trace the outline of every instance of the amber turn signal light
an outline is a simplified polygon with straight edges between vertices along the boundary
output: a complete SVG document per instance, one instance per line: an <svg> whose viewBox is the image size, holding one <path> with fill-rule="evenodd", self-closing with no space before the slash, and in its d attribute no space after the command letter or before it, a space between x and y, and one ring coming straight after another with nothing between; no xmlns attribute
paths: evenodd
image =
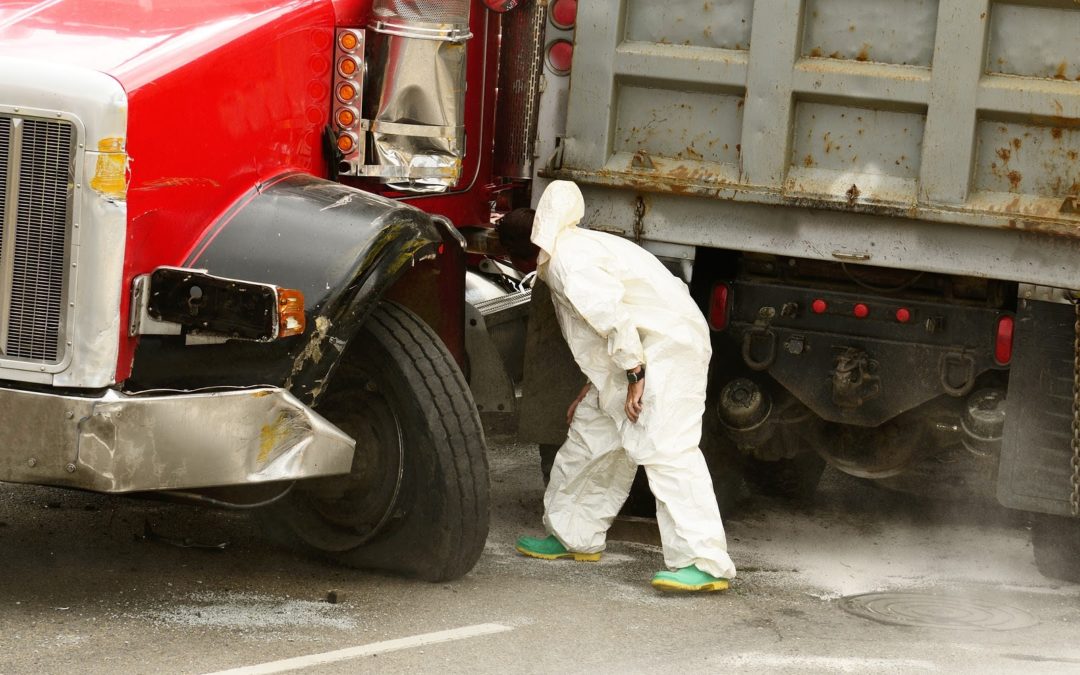
<svg viewBox="0 0 1080 675"><path fill-rule="evenodd" d="M306 327L306 319L304 311L304 298L301 291L293 289L278 289L279 338L303 334Z"/></svg>

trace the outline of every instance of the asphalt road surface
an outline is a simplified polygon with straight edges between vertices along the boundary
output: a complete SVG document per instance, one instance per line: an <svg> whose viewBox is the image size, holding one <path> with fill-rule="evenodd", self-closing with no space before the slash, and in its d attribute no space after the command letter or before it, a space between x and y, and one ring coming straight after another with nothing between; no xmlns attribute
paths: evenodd
<svg viewBox="0 0 1080 675"><path fill-rule="evenodd" d="M1080 587L1043 578L1033 566L1027 518L982 504L949 505L900 496L830 473L811 508L796 508L760 497L748 499L726 520L730 549L741 573L726 594L663 596L647 584L663 562L657 546L612 541L601 563L543 562L517 556L511 546L520 533L541 534L541 485L534 447L492 437L493 524L485 555L472 573L455 583L431 584L344 569L274 547L243 514L0 483L0 673L211 673L244 667L249 672L351 673L446 672L794 672L1080 672ZM224 550L187 546L226 543Z"/></svg>

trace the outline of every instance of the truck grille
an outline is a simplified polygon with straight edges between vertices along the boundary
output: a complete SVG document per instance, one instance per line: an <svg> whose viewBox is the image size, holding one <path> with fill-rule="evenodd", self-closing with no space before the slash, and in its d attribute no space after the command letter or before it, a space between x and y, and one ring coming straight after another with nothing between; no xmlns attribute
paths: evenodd
<svg viewBox="0 0 1080 675"><path fill-rule="evenodd" d="M75 133L69 122L0 115L0 354L5 358L55 364L61 359L63 343L67 240L72 218L72 195Z"/></svg>

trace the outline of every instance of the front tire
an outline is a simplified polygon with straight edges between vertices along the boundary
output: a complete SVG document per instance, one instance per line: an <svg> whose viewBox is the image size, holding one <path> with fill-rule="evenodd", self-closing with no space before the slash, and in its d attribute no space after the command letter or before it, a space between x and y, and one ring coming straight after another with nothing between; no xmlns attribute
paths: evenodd
<svg viewBox="0 0 1080 675"><path fill-rule="evenodd" d="M434 331L410 311L398 305L384 302L375 310L354 339L315 410L358 441L351 475L300 481L287 499L264 509L264 520L273 536L353 567L390 571L435 582L459 578L472 569L482 553L489 527L489 490L486 448L481 424L463 375Z"/></svg>

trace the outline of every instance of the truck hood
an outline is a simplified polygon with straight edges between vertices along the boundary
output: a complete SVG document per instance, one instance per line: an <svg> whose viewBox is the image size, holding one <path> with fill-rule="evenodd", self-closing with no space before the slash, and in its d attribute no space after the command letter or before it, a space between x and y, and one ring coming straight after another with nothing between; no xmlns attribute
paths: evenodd
<svg viewBox="0 0 1080 675"><path fill-rule="evenodd" d="M0 56L90 68L113 76L130 92L164 73L177 69L239 36L305 6L316 4L317 0L176 0L17 0L0 4Z"/></svg>

